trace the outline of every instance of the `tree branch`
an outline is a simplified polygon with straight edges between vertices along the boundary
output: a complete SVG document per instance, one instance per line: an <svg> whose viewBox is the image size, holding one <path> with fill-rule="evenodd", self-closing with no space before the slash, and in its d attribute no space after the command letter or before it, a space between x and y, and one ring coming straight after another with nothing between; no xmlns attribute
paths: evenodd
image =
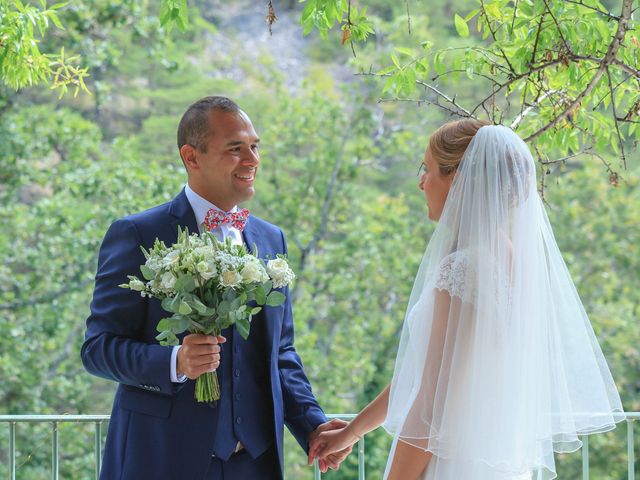
<svg viewBox="0 0 640 480"><path fill-rule="evenodd" d="M543 0L543 1L548 12L556 26L556 28L561 39L566 50L568 54L573 54L573 51L568 44L563 34L562 33L559 23L553 14L553 13L549 5L547 0Z"/></svg>
<svg viewBox="0 0 640 480"><path fill-rule="evenodd" d="M608 67L606 70L610 92L612 110L617 137L620 150L621 157L623 161L623 164L626 170L626 158L624 150L624 142L621 135L617 118L618 118L616 110L615 101L615 95L614 88L610 73Z"/></svg>
<svg viewBox="0 0 640 480"><path fill-rule="evenodd" d="M620 17L612 14L609 12L604 11L598 8L585 4L582 0L578 1L572 0L565 0L566 2L584 7L595 11L611 20L619 21Z"/></svg>
<svg viewBox="0 0 640 480"><path fill-rule="evenodd" d="M487 23L487 28L489 28L490 32L495 43L497 43L497 39L495 31L492 29L490 20L486 12L484 4L484 0L481 0L481 6L482 14L485 18ZM502 48L498 47L501 53L503 59L504 59L513 75L516 75L517 73L509 61L508 57Z"/></svg>
<svg viewBox="0 0 640 480"><path fill-rule="evenodd" d="M547 124L525 139L526 142L530 142L544 133L557 125L579 106L584 98L589 95L606 72L609 65L612 64L626 34L628 23L631 13L631 7L634 0L623 0L622 14L618 23L618 28L598 69L585 89L559 114Z"/></svg>

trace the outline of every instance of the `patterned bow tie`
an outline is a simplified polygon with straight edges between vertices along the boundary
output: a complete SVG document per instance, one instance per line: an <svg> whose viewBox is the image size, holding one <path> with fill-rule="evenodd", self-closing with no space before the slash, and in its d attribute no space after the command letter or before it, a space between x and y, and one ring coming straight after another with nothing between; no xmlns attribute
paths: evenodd
<svg viewBox="0 0 640 480"><path fill-rule="evenodd" d="M205 217L204 223L208 231L225 224L231 224L232 227L237 229L242 232L244 230L247 219L249 215L249 210L244 209L228 214L222 211L215 209L209 209Z"/></svg>

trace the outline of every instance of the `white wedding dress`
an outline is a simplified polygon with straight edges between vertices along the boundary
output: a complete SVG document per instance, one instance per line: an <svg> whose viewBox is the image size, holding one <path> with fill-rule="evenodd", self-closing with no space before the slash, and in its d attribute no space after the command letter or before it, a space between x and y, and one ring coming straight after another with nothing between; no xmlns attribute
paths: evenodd
<svg viewBox="0 0 640 480"><path fill-rule="evenodd" d="M424 474L423 480L549 480L557 477L553 452L572 452L581 447L580 435L612 430L623 409L615 385L579 297L559 251L541 201L537 193L534 162L526 144L507 127L485 126L479 130L465 153L452 184L440 221L427 247L415 281L406 314L391 387L387 417L383 426L395 437L385 475L386 479L398 442L405 442L434 454Z"/></svg>

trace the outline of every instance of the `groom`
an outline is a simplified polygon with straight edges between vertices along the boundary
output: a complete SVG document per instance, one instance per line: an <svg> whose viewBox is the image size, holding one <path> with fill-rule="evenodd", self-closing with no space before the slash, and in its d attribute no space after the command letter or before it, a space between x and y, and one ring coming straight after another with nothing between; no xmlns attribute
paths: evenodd
<svg viewBox="0 0 640 480"><path fill-rule="evenodd" d="M322 431L342 427L345 422L328 420L316 401L295 348L290 295L281 307L266 307L253 318L250 336L245 341L233 327L224 330L221 336L185 335L177 347L160 346L156 340L158 320L169 316L155 299L142 298L137 292L117 287L128 282L127 275L138 275L140 265L146 262L139 246L149 249L157 237L168 245L175 243L179 226L193 232L209 230L221 240L228 238L251 248L256 245L262 258L287 252L285 237L279 228L251 215L247 219L237 206L253 196L255 179L260 164L259 139L248 116L230 99L223 97L205 97L192 104L182 117L178 130L178 148L189 178L186 186L172 201L114 222L106 234L100 250L94 293L81 356L85 368L94 375L119 382L107 435L101 479L134 480L271 480L283 478L283 439L285 422L303 449ZM200 374L217 369L222 399L211 403L197 403L194 398L194 381ZM336 468L350 451L343 451L321 465L321 469Z"/></svg>

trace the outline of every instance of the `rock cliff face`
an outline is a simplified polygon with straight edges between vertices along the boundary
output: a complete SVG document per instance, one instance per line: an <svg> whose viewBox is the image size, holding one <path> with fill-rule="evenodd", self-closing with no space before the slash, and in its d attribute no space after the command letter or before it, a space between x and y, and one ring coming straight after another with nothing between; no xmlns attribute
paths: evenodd
<svg viewBox="0 0 640 480"><path fill-rule="evenodd" d="M212 0L198 6L202 16L214 26L216 30L206 34L209 40L206 54L210 58L212 67L209 73L214 78L228 78L238 82L244 80L242 63L249 62L258 67L264 57L272 57L273 67L284 74L284 83L287 88L296 90L306 75L309 62L306 57L305 48L309 41L307 37L303 37L302 28L299 23L301 7L294 1L272 1L278 19L273 25L270 33L265 19L268 12L268 0L240 0L236 1Z"/></svg>

